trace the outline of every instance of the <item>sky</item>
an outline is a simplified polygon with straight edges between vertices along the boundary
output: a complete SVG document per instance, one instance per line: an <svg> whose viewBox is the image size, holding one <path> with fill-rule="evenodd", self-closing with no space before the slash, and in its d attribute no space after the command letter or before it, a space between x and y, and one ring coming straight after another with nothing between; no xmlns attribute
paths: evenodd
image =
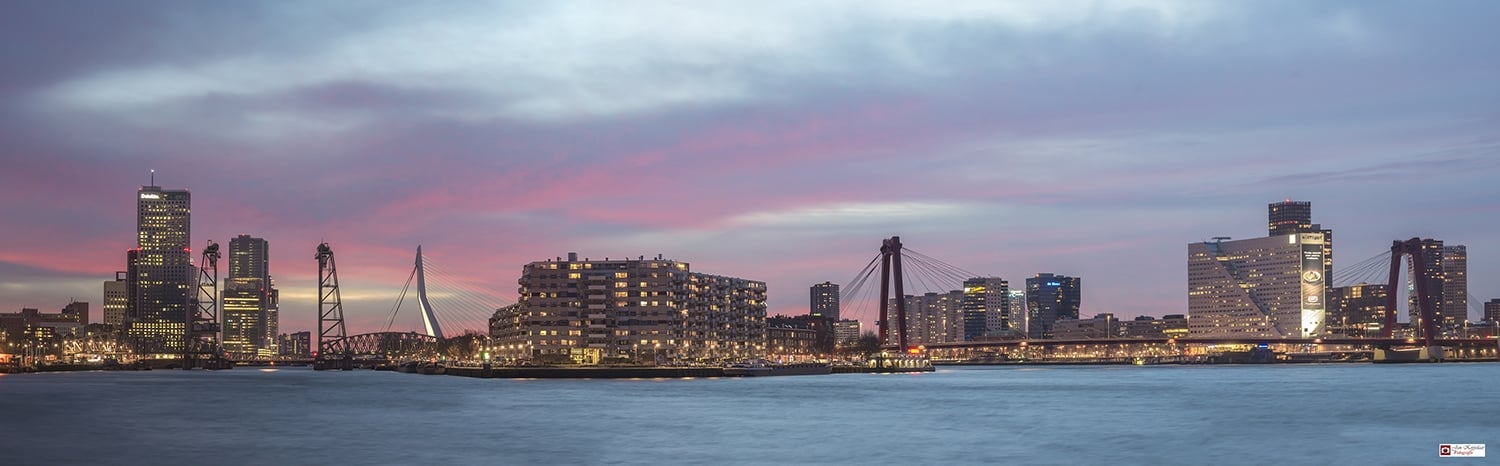
<svg viewBox="0 0 1500 466"><path fill-rule="evenodd" d="M349 333L383 330L420 244L451 286L446 299L479 299L491 308L514 301L521 265L573 253L593 259L660 255L689 263L694 271L766 281L770 314L806 314L810 284L851 282L888 236L900 235L908 248L970 272L1008 279L1014 287L1040 271L1082 277L1082 314L1160 315L1186 312L1186 245L1216 237L1264 237L1268 202L1312 200L1314 221L1335 231L1335 269L1385 253L1393 240L1420 236L1468 246L1470 294L1483 301L1500 296L1500 2L1279 1L617 2L242 2L65 0L9 3L0 26L0 313L32 307L55 312L73 299L91 302L96 321L103 288L135 244L134 191L147 183L191 190L194 247L246 233L270 241L270 271L282 293L281 331L316 329L316 245L325 240L336 250ZM410 305L403 304L395 328L421 328ZM869 324L873 310L852 310Z"/></svg>

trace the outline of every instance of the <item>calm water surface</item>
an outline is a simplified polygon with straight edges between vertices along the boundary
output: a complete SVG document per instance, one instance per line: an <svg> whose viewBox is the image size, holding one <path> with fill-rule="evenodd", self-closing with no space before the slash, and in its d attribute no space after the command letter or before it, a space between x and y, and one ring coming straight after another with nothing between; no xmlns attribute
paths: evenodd
<svg viewBox="0 0 1500 466"><path fill-rule="evenodd" d="M366 371L317 373L308 369L59 373L0 376L0 464L310 464L1402 464L1484 464L1487 459L1438 459L1439 443L1486 443L1491 450L1500 446L1500 364L1089 367L974 367L911 375L849 375L697 380L490 380Z"/></svg>

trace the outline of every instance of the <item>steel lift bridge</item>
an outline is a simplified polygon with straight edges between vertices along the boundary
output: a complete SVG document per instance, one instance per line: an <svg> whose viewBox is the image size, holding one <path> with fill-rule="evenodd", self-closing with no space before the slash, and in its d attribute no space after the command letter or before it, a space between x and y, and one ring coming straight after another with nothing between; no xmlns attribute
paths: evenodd
<svg viewBox="0 0 1500 466"><path fill-rule="evenodd" d="M429 359L438 357L443 343L454 338L445 334L435 308L428 296L428 270L432 265L418 245L412 270L393 308L383 331L352 335L348 334L340 293L334 252L326 242L318 246L316 257L319 262L319 330L314 368L351 370L358 362L381 361L385 362L402 359ZM423 332L398 332L390 330L409 291L415 289L414 299L421 314ZM448 291L444 294L456 294L464 302L454 302L455 312L462 313L461 317L471 321L487 321L489 309L474 303L487 300L476 296L466 296L461 292ZM455 290L462 287L452 282L441 283L446 289ZM461 337L472 339L474 334Z"/></svg>

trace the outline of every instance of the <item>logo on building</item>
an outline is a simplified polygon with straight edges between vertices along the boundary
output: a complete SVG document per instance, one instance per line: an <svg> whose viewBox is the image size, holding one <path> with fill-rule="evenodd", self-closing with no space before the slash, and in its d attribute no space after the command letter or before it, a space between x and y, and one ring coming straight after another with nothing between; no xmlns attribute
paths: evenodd
<svg viewBox="0 0 1500 466"><path fill-rule="evenodd" d="M1321 272L1314 270L1308 270L1303 275L1303 280L1308 283L1320 283L1323 277Z"/></svg>

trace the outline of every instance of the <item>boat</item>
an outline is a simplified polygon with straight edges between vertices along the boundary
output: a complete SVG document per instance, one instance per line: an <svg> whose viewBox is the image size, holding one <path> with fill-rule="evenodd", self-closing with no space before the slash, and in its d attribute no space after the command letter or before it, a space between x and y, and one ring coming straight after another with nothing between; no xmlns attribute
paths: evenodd
<svg viewBox="0 0 1500 466"><path fill-rule="evenodd" d="M897 373L920 372L931 372L936 371L930 358L925 355L917 354L898 354L883 353L872 357L867 362L866 366L859 371L869 373Z"/></svg>
<svg viewBox="0 0 1500 466"><path fill-rule="evenodd" d="M397 371L403 373L416 373L419 371L420 363L416 361L406 361L397 366Z"/></svg>
<svg viewBox="0 0 1500 466"><path fill-rule="evenodd" d="M421 365L420 368L419 373L425 375L442 375L446 373L446 367L440 363L429 362Z"/></svg>
<svg viewBox="0 0 1500 466"><path fill-rule="evenodd" d="M831 373L832 367L826 363L808 363L772 364L760 359L753 359L746 362L731 364L723 369L724 375L729 376L774 376L797 375L818 375Z"/></svg>

